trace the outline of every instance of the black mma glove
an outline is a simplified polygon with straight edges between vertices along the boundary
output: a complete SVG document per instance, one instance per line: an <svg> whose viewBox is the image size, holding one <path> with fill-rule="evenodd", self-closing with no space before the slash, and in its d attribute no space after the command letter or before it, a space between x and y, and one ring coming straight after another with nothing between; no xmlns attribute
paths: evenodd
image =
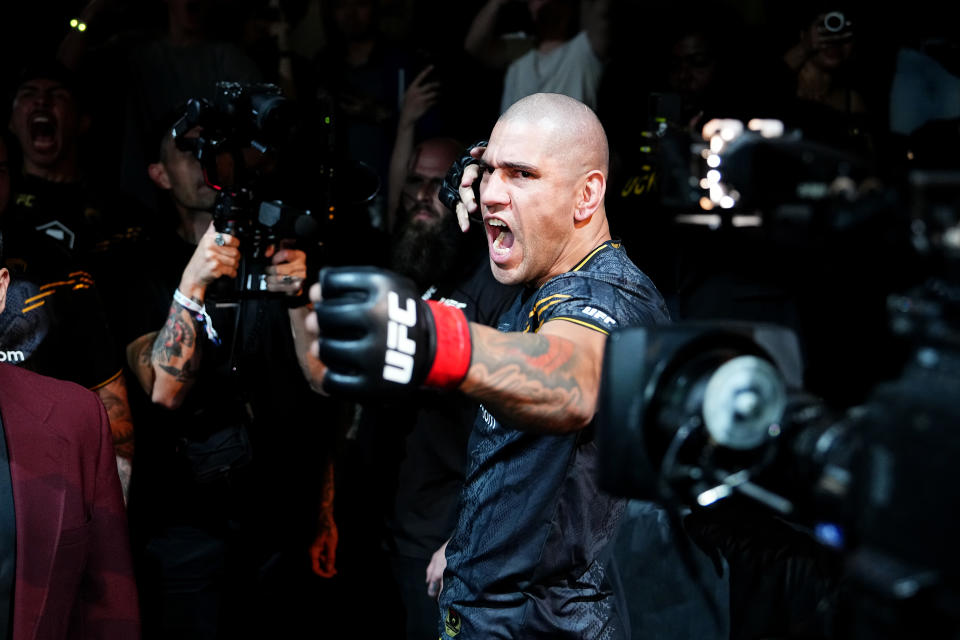
<svg viewBox="0 0 960 640"><path fill-rule="evenodd" d="M470 155L470 151L478 147L486 147L488 143L485 139L468 147L466 154L453 163L447 173L439 190L438 197L442 204L452 212L456 213L456 205L461 201L459 191L465 168L471 164L475 164L480 161ZM474 182L473 188L476 195L477 203L480 199L479 192L480 180Z"/></svg>
<svg viewBox="0 0 960 640"><path fill-rule="evenodd" d="M358 395L385 395L417 388L421 385L436 388L454 388L464 379L470 364L471 346L468 322L460 309L433 301L426 302L421 299L412 281L393 272L372 267L323 268L320 273L321 301L314 306L319 329L319 357L328 369L322 386L328 393Z"/></svg>

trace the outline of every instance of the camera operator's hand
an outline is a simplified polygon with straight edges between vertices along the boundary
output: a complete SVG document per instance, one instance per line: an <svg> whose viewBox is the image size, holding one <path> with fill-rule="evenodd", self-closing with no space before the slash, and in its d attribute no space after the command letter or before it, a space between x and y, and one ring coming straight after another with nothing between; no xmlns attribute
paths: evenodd
<svg viewBox="0 0 960 640"><path fill-rule="evenodd" d="M456 213L460 228L464 232L469 230L469 214L478 214L479 210L478 199L479 195L480 168L478 163L486 147L486 141L480 141L468 148L468 154L455 161L445 177L438 196L442 203L449 209Z"/></svg>
<svg viewBox="0 0 960 640"><path fill-rule="evenodd" d="M203 300L207 286L222 276L236 277L241 258L238 239L228 234L217 232L212 222L199 242L195 251L184 271L178 288L184 295L199 301Z"/></svg>
<svg viewBox="0 0 960 640"><path fill-rule="evenodd" d="M307 273L307 257L305 252L296 249L284 248L274 251L271 247L266 254L271 260L271 265L264 268L267 275L267 289L272 292L281 292L293 297L300 295Z"/></svg>
<svg viewBox="0 0 960 640"><path fill-rule="evenodd" d="M451 306L421 300L412 281L390 271L369 267L323 268L318 283L309 290L316 311L306 319L306 329L317 337L309 349L326 367L321 387L325 392L358 395L398 393L417 388L421 385L437 388L454 388L463 380L469 368L471 353L470 327L462 311Z"/></svg>

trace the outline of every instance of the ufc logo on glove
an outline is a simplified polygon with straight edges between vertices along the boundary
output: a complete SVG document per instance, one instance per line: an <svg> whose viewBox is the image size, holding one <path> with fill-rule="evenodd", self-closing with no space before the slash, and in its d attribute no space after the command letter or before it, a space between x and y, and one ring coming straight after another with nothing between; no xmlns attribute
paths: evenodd
<svg viewBox="0 0 960 640"><path fill-rule="evenodd" d="M416 352L416 342L408 337L408 330L416 325L416 303L412 298L407 298L405 308L401 308L398 294L393 291L388 291L388 321L387 344L382 377L386 380L404 385L411 381L414 367L414 356Z"/></svg>
<svg viewBox="0 0 960 640"><path fill-rule="evenodd" d="M321 360L326 366L322 388L328 393L342 393L360 397L395 394L422 387L445 389L457 387L466 375L470 364L471 348L469 324L462 310L433 301L422 301L412 281L387 270L361 266L357 267L327 267L321 271L319 280L321 295L314 308L319 333L317 349Z"/></svg>

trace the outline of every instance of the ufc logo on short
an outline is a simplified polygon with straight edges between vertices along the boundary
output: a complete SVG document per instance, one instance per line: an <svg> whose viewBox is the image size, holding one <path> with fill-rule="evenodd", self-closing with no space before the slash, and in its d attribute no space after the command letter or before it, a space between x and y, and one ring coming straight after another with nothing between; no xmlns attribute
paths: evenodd
<svg viewBox="0 0 960 640"><path fill-rule="evenodd" d="M391 290L388 294L388 310L387 347L383 372L383 379L401 384L408 384L412 377L416 347L416 343L408 337L408 329L416 324L416 302L408 297L405 308L401 308L398 295Z"/></svg>

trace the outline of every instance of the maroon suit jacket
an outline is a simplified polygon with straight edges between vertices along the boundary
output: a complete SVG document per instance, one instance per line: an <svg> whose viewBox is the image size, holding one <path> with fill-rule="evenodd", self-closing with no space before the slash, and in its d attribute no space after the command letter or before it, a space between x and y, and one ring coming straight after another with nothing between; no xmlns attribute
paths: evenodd
<svg viewBox="0 0 960 640"><path fill-rule="evenodd" d="M10 365L0 364L0 413L8 447L16 524L16 562L13 601L13 640L110 639L127 640L139 638L139 616L126 519L106 413L96 394L78 385L46 377Z"/></svg>

